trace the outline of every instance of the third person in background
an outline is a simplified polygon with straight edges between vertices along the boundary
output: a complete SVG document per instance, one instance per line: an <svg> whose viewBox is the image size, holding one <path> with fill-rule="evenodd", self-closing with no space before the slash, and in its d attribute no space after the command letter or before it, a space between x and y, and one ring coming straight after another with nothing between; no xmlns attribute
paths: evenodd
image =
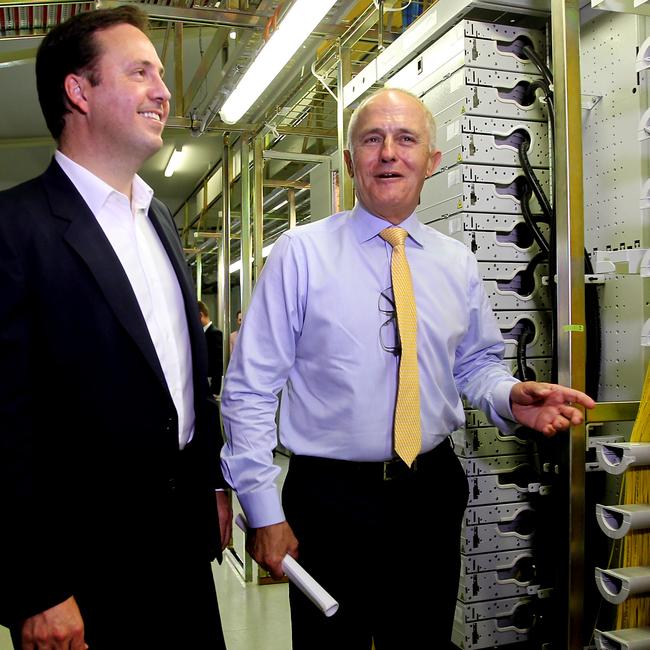
<svg viewBox="0 0 650 650"><path fill-rule="evenodd" d="M231 332L229 339L230 349L230 354L232 355L236 341L238 336L242 321L242 313L239 309L236 316L237 324L237 330Z"/></svg>
<svg viewBox="0 0 650 650"><path fill-rule="evenodd" d="M208 378L212 395L216 396L220 394L221 390L223 371L223 333L213 323L210 318L208 307L204 302L199 300L198 302L199 316L205 334L208 354Z"/></svg>

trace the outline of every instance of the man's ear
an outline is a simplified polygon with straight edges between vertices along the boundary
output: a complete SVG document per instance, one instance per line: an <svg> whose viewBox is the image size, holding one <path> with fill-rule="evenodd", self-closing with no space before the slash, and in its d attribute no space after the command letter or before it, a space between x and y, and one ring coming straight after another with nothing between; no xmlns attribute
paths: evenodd
<svg viewBox="0 0 650 650"><path fill-rule="evenodd" d="M442 154L440 150L436 150L430 154L425 175L425 178L429 178L435 171L439 167L442 158Z"/></svg>
<svg viewBox="0 0 650 650"><path fill-rule="evenodd" d="M349 150L344 150L344 156L346 167L350 177L353 178L354 176L354 169L353 165L352 156Z"/></svg>
<svg viewBox="0 0 650 650"><path fill-rule="evenodd" d="M87 111L87 100L85 90L88 83L87 79L81 75L71 73L66 76L64 80L64 88L67 100L72 107L77 108L80 112L85 114Z"/></svg>

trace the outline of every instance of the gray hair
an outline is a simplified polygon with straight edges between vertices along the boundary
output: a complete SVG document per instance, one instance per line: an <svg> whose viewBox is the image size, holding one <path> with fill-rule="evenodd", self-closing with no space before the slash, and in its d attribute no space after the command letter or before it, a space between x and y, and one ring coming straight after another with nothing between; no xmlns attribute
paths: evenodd
<svg viewBox="0 0 650 650"><path fill-rule="evenodd" d="M374 99L378 96L387 92L397 92L405 96L413 98L421 105L424 112L429 134L429 147L430 151L435 151L436 135L436 126L435 119L426 105L422 102L418 96L411 92L403 89L397 88L385 87L376 91L364 99L354 111L349 122L346 147L352 155L354 144L354 136L356 132L358 119L364 108Z"/></svg>

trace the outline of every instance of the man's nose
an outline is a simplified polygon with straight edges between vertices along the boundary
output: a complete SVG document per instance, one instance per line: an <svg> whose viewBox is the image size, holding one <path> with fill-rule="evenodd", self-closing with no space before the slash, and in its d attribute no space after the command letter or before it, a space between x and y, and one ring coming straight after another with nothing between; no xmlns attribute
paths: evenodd
<svg viewBox="0 0 650 650"><path fill-rule="evenodd" d="M383 142L381 153L381 157L383 161L389 161L395 159L395 153L394 144L391 138L385 138Z"/></svg>
<svg viewBox="0 0 650 650"><path fill-rule="evenodd" d="M162 102L167 102L171 99L171 94L169 90L161 77L157 75L152 92L154 97L158 100Z"/></svg>

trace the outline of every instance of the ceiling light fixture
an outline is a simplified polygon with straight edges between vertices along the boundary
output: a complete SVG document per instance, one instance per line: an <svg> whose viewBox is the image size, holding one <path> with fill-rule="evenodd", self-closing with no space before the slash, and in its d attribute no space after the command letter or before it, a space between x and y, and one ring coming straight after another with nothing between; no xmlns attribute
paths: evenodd
<svg viewBox="0 0 650 650"><path fill-rule="evenodd" d="M235 273L241 271L242 265L241 259L240 259L230 265L229 270L230 274ZM273 248L274 244L270 244L262 248L262 257L264 258L268 257L269 254ZM254 262L254 258L252 258L251 261Z"/></svg>
<svg viewBox="0 0 650 650"><path fill-rule="evenodd" d="M235 30L231 30L229 34L229 38L233 40L236 40L237 36L237 32Z"/></svg>
<svg viewBox="0 0 650 650"><path fill-rule="evenodd" d="M171 177L176 170L181 161L185 155L183 151L183 145L179 146L176 146L172 152L164 172L164 177Z"/></svg>
<svg viewBox="0 0 650 650"><path fill-rule="evenodd" d="M278 74L331 8L337 0L295 0L269 39L258 53L256 57L220 110L220 115L223 122L231 124L239 120Z"/></svg>

